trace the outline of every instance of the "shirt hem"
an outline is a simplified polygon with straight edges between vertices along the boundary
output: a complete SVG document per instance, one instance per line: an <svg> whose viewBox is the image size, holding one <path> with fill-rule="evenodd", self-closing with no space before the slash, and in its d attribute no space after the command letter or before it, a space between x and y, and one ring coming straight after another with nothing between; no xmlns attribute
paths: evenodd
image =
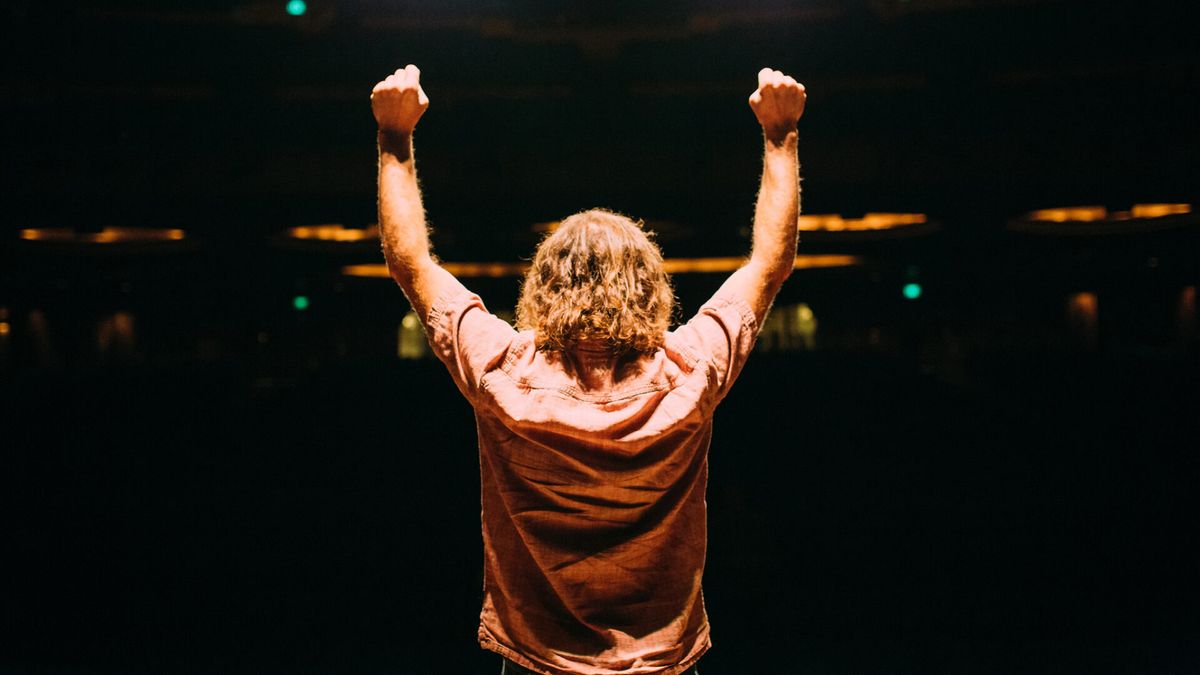
<svg viewBox="0 0 1200 675"><path fill-rule="evenodd" d="M543 666L536 664L526 657L486 636L481 632L477 639L482 649L496 653L533 672L543 675L571 675L571 671L553 670L548 670ZM700 644L696 653L682 662L655 672L653 675L679 675L695 665L701 657L709 651L712 645L710 636L706 634Z"/></svg>

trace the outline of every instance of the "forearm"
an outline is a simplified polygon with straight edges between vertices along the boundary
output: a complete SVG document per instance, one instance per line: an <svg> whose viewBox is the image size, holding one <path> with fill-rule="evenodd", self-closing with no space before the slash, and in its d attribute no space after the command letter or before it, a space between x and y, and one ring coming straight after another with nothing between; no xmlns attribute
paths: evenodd
<svg viewBox="0 0 1200 675"><path fill-rule="evenodd" d="M793 130L778 137L767 136L764 145L763 174L755 211L751 261L765 270L781 283L793 270L797 243L797 223L800 205L799 168L797 154L797 132Z"/></svg>
<svg viewBox="0 0 1200 675"><path fill-rule="evenodd" d="M380 132L378 136L379 152L378 197L378 212L382 248L391 273L399 281L410 278L426 263L431 260L429 239L424 209L416 175L411 134L388 133Z"/></svg>

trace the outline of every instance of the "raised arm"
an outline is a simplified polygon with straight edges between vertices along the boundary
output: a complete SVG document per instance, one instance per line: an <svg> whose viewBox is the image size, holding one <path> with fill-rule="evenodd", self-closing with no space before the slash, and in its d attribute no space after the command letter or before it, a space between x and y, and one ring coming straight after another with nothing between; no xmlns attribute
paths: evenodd
<svg viewBox="0 0 1200 675"><path fill-rule="evenodd" d="M763 171L754 218L752 251L749 261L729 278L722 287L722 292L742 298L754 311L761 324L779 289L794 267L800 199L797 147L797 123L804 111L806 95L804 86L777 70L764 69L758 73L758 89L750 96L749 103L763 129L764 137Z"/></svg>
<svg viewBox="0 0 1200 675"><path fill-rule="evenodd" d="M412 136L416 124L430 103L420 86L417 66L409 65L376 84L371 95L372 109L378 124L379 171L378 176L378 213L383 251L391 275L401 287L417 314L424 321L433 302L459 284L453 276L437 264L431 255L424 209L416 175Z"/></svg>

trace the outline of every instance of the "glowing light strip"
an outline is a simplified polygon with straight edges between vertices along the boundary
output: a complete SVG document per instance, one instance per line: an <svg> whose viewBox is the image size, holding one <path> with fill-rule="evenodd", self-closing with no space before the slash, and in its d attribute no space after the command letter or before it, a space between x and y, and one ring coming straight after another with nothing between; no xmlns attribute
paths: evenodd
<svg viewBox="0 0 1200 675"><path fill-rule="evenodd" d="M1044 222L1056 223L1075 222L1109 222L1139 219L1151 219L1175 215L1184 215L1192 212L1192 206L1188 204L1134 204L1130 211L1109 211L1103 206L1087 206L1045 209L1031 212L1025 216L1024 220L1031 223Z"/></svg>
<svg viewBox="0 0 1200 675"><path fill-rule="evenodd" d="M456 276L467 278L498 278L522 276L529 267L529 263L503 263L499 262L469 263L445 262L440 265ZM690 273L714 273L735 271L746 263L746 258L737 257L664 259L664 268L669 274ZM850 267L863 264L860 256L830 255L798 255L793 269L808 269ZM342 267L342 273L347 276L365 278L389 278L390 275L385 264L361 264Z"/></svg>
<svg viewBox="0 0 1200 675"><path fill-rule="evenodd" d="M327 242L348 243L379 239L379 231L377 226L370 226L361 229L353 228L348 228L340 224L323 224L318 225L294 227L287 230L287 236L292 239Z"/></svg>
<svg viewBox="0 0 1200 675"><path fill-rule="evenodd" d="M1057 223L1068 222L1092 222L1106 220L1108 211L1102 206L1083 206L1079 207L1045 209L1032 212L1026 216L1026 220L1038 222L1053 222Z"/></svg>
<svg viewBox="0 0 1200 675"><path fill-rule="evenodd" d="M114 227L104 228L98 232L77 232L70 228L36 228L22 229L19 234L20 238L27 241L38 241L60 243L95 244L140 243L174 241L182 240L187 236L183 229L159 229Z"/></svg>
<svg viewBox="0 0 1200 675"><path fill-rule="evenodd" d="M1154 218L1175 215L1184 215L1192 212L1192 206L1189 204L1134 204L1130 212L1132 218Z"/></svg>
<svg viewBox="0 0 1200 675"><path fill-rule="evenodd" d="M803 231L826 231L830 232L851 231L867 231L888 230L911 226L924 224L928 222L927 214L917 213L868 213L859 219L847 219L837 214L803 215L798 218L798 230Z"/></svg>

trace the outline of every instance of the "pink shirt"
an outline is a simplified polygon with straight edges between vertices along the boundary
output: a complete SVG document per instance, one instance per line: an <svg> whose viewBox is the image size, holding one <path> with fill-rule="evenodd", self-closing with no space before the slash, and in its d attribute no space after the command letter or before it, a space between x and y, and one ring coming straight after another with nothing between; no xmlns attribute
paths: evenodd
<svg viewBox="0 0 1200 675"><path fill-rule="evenodd" d="M758 325L746 302L717 293L688 323L666 334L664 347L635 361L611 390L587 392L573 375L568 361L536 350L532 331L519 332L487 311L478 296L460 286L433 304L426 325L429 342L475 410L479 441L484 552L484 598L478 637L480 645L540 674L676 674L691 666L710 647L709 628L701 591L706 549L706 484L713 411L733 383L754 343Z"/></svg>

